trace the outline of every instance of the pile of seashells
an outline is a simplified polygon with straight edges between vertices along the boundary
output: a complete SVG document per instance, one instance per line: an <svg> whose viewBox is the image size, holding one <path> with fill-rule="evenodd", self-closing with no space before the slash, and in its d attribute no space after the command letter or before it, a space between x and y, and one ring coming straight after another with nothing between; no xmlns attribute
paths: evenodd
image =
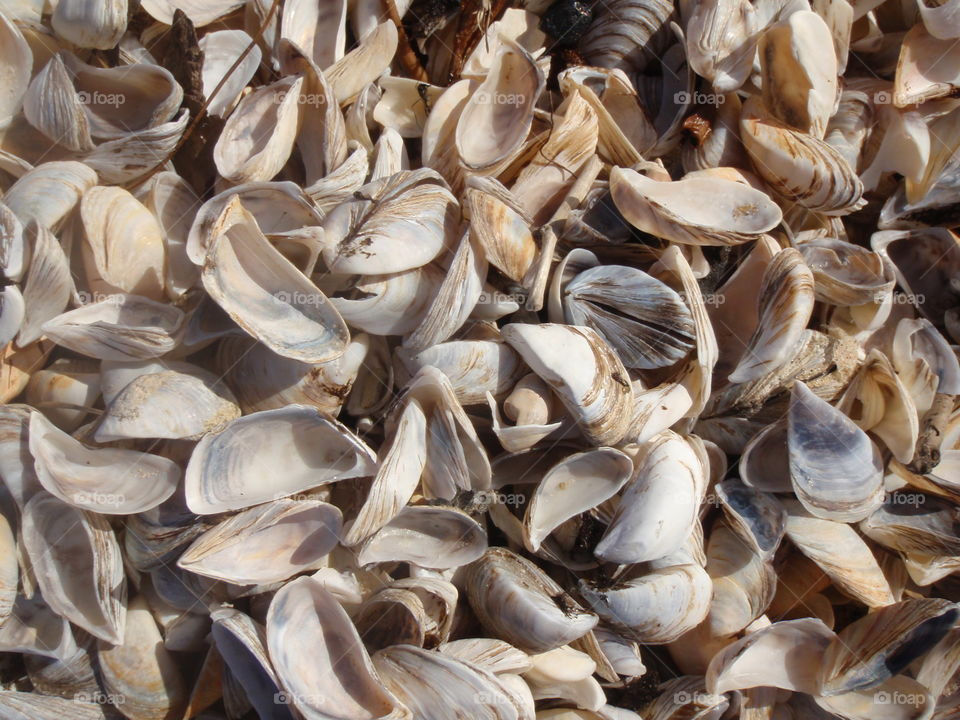
<svg viewBox="0 0 960 720"><path fill-rule="evenodd" d="M233 0L0 0L0 719L613 720L912 720L960 718L960 307L960 98L960 0Z"/></svg>

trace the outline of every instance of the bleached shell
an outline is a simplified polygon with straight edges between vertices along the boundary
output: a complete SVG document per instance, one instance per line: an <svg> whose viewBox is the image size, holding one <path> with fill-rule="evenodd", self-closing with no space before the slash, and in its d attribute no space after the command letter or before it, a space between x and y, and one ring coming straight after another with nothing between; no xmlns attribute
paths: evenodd
<svg viewBox="0 0 960 720"><path fill-rule="evenodd" d="M960 527L960 510L953 502L928 494L920 492L913 488L908 488L902 493L890 493L880 507L860 524L860 528L868 538L893 550L908 553L921 553L952 557L960 556L960 542L957 532Z"/></svg>
<svg viewBox="0 0 960 720"><path fill-rule="evenodd" d="M99 144L96 149L86 156L84 162L98 174L101 182L109 184L122 184L141 178L145 172L155 168L158 157L166 157L174 153L187 127L190 114L185 108L178 116L168 122L131 133Z"/></svg>
<svg viewBox="0 0 960 720"><path fill-rule="evenodd" d="M345 51L347 26L346 22L347 2L343 0L338 0L319 6L315 3L297 0L284 4L281 20L281 37L291 42L303 50L320 69L326 68L342 58Z"/></svg>
<svg viewBox="0 0 960 720"><path fill-rule="evenodd" d="M599 448L570 456L552 467L538 485L527 505L524 520L525 539L532 551L536 552L546 537L564 522L601 504L617 493L633 474L633 464L629 456L613 448Z"/></svg>
<svg viewBox="0 0 960 720"><path fill-rule="evenodd" d="M743 383L756 380L781 366L793 356L800 338L805 330L813 311L815 298L813 274L800 253L794 248L786 248L777 253L765 270L757 302L759 322L737 366L729 376L731 383Z"/></svg>
<svg viewBox="0 0 960 720"><path fill-rule="evenodd" d="M774 496L751 487L734 478L715 484L714 490L732 529L749 545L765 556L772 556L776 551L785 533L787 513Z"/></svg>
<svg viewBox="0 0 960 720"><path fill-rule="evenodd" d="M303 571L314 569L338 542L341 524L341 513L337 507L321 501L279 499L270 503L245 510L223 521L196 539L177 561L178 566L191 572L237 584L269 584L281 582Z"/></svg>
<svg viewBox="0 0 960 720"><path fill-rule="evenodd" d="M241 415L231 392L212 373L202 372L190 375L173 371L164 371L138 377L128 384L109 405L94 434L95 439L100 443L129 438L197 439L210 432L218 432L228 423Z"/></svg>
<svg viewBox="0 0 960 720"><path fill-rule="evenodd" d="M459 118L476 85L475 81L463 79L448 87L435 103L424 124L422 134L421 158L424 166L433 168L438 172L454 187L462 187L464 170L460 164L455 142L456 130Z"/></svg>
<svg viewBox="0 0 960 720"><path fill-rule="evenodd" d="M814 276L816 296L819 300L840 306L852 306L880 300L891 291L895 283L892 267L876 252L871 252L861 246L835 239L823 238L801 243L797 247Z"/></svg>
<svg viewBox="0 0 960 720"><path fill-rule="evenodd" d="M203 55L202 78L204 96L210 98L213 90L227 74L227 72L247 46L251 44L251 39L247 33L241 30L218 30L204 35L198 43ZM261 59L261 49L255 44L235 72L229 75L226 83L217 95L212 98L207 110L211 115L226 117L236 104L244 88L254 75Z"/></svg>
<svg viewBox="0 0 960 720"><path fill-rule="evenodd" d="M428 115L435 107L435 103L442 95L446 88L419 82L415 79L385 75L378 80L378 84L383 93L373 110L373 119L385 127L394 131L403 138L419 138L423 134Z"/></svg>
<svg viewBox="0 0 960 720"><path fill-rule="evenodd" d="M9 285L0 290L0 345L7 346L18 335L24 322L25 310L25 304L20 288L16 285Z"/></svg>
<svg viewBox="0 0 960 720"><path fill-rule="evenodd" d="M606 531L594 551L595 555L603 561L624 564L652 561L677 551L685 542L693 529L702 496L705 490L706 480L701 461L688 441L674 433L668 431L651 441L636 461L636 472L624 490L614 515Z"/></svg>
<svg viewBox="0 0 960 720"><path fill-rule="evenodd" d="M382 451L380 464L366 500L343 540L343 545L352 546L364 540L396 516L410 499L421 481L425 498L440 498L451 501L460 490L488 490L491 486L491 472L488 457L471 422L458 401L447 377L433 366L424 366L410 382L402 410L387 426L387 441Z"/></svg>
<svg viewBox="0 0 960 720"><path fill-rule="evenodd" d="M55 611L97 637L112 643L120 643L123 636L126 616L126 585L119 546L107 520L99 514L73 507L45 492L34 496L25 506L23 516L23 542L44 598Z"/></svg>
<svg viewBox="0 0 960 720"><path fill-rule="evenodd" d="M268 235L278 235L306 227L321 226L323 217L300 186L287 181L275 182L253 182L231 187L216 195L201 206L192 222L187 240L186 251L191 261L198 265L203 265L217 222L234 196L239 197L245 210L253 216L262 232Z"/></svg>
<svg viewBox="0 0 960 720"><path fill-rule="evenodd" d="M755 239L781 222L782 212L766 194L742 183L718 178L692 178L669 182L662 182L648 178L628 168L613 168L610 178L611 195L616 206L631 225L645 232L679 243L697 245L734 245Z"/></svg>
<svg viewBox="0 0 960 720"><path fill-rule="evenodd" d="M232 608L221 607L211 613L211 635L216 645L217 651L231 672L242 685L251 704L257 712L266 715L277 712L277 701L280 688L278 679L267 654L265 628L246 614Z"/></svg>
<svg viewBox="0 0 960 720"><path fill-rule="evenodd" d="M32 52L25 38L11 18L5 13L0 13L0 63L5 69L6 80L0 93L0 125L4 125L20 111L24 94L27 90L31 75L32 63Z"/></svg>
<svg viewBox="0 0 960 720"><path fill-rule="evenodd" d="M187 241L190 228L195 216L199 199L190 184L176 173L167 171L159 173L138 189L135 195L154 216L163 234L166 251L166 266L164 271L165 289L168 298L176 300L198 283L199 270L187 256Z"/></svg>
<svg viewBox="0 0 960 720"><path fill-rule="evenodd" d="M539 145L537 152L529 156L511 189L522 209L539 225L545 225L558 213L562 212L561 207L577 183L585 183L593 173L599 172L599 162L594 155L599 142L599 122L597 114L580 93L576 92L570 97L561 120L534 140L533 148ZM594 170L588 173L585 168L592 164ZM548 232L549 225L543 231Z"/></svg>
<svg viewBox="0 0 960 720"><path fill-rule="evenodd" d="M465 565L479 558L487 548L486 534L482 527L467 514L453 508L426 506L407 506L366 541L359 552L358 561L361 565L386 562L406 562L433 569L446 569Z"/></svg>
<svg viewBox="0 0 960 720"><path fill-rule="evenodd" d="M644 709L646 717L650 720L665 720L676 716L697 718L699 720L714 720L722 716L728 709L731 703L725 695L707 692L703 675L685 675L669 680L658 687L660 694ZM561 716L556 720L575 720ZM620 720L619 716L613 716L610 720ZM635 720L628 717L623 720ZM744 697L744 705L748 701Z"/></svg>
<svg viewBox="0 0 960 720"><path fill-rule="evenodd" d="M950 629L960 615L957 605L943 598L916 598L883 607L845 627L828 647L820 665L818 694L832 696L873 687L905 670L914 659L932 648Z"/></svg>
<svg viewBox="0 0 960 720"><path fill-rule="evenodd" d="M727 636L737 634L764 613L774 598L777 587L777 576L772 563L754 548L743 542L742 538L725 523L718 522L713 525L706 548L707 558L706 569L712 580L713 592L707 621L714 636Z"/></svg>
<svg viewBox="0 0 960 720"><path fill-rule="evenodd" d="M750 74L757 45L756 31L757 27L756 14L752 5L744 0L712 0L696 4L686 25L686 43L687 57L691 67L697 74L711 81L716 92L730 92L740 87Z"/></svg>
<svg viewBox="0 0 960 720"><path fill-rule="evenodd" d="M439 720L452 717L468 717L486 720L520 720L529 716L520 715L512 696L492 673L457 658L406 645L397 645L377 652L373 657L373 661L385 684L417 717L423 720Z"/></svg>
<svg viewBox="0 0 960 720"><path fill-rule="evenodd" d="M7 720L55 720L59 718L70 717L76 720L107 720L102 706L93 703L79 702L76 698L68 699L54 696L10 690L0 691L0 709Z"/></svg>
<svg viewBox="0 0 960 720"><path fill-rule="evenodd" d="M524 672L533 666L528 655L504 641L491 638L476 637L459 639L446 642L437 647L438 652L464 660L498 674L506 672Z"/></svg>
<svg viewBox="0 0 960 720"><path fill-rule="evenodd" d="M120 515L146 511L162 503L175 491L182 472L173 461L157 455L119 448L89 448L57 428L42 414L34 411L30 420L29 443L39 481L47 491L71 505L105 514Z"/></svg>
<svg viewBox="0 0 960 720"><path fill-rule="evenodd" d="M720 693L760 686L778 687L783 689L812 694L818 694L817 673L821 665L823 654L836 635L818 619L805 618L800 620L780 621L751 633L724 648L712 658L706 676L706 685L709 692Z"/></svg>
<svg viewBox="0 0 960 720"><path fill-rule="evenodd" d="M605 587L598 586L586 580L580 580L579 590L587 605L609 624L628 637L645 644L662 644L671 642L695 627L706 618L710 605L712 583L709 576L699 565L683 564L655 570L637 578Z"/></svg>
<svg viewBox="0 0 960 720"><path fill-rule="evenodd" d="M334 91L320 67L307 51L286 40L281 40L276 52L283 74L301 74L304 79L302 90L299 127L297 141L300 157L304 167L303 186L311 186L340 167L348 155L348 142L344 118L335 98ZM321 43L320 48L330 47L328 43Z"/></svg>
<svg viewBox="0 0 960 720"><path fill-rule="evenodd" d="M58 427L70 433L79 427L87 416L87 409L95 404L100 394L100 379L98 362L84 358L60 358L52 363L45 369L35 372L31 377L25 393L27 402L34 407L44 407L46 416Z"/></svg>
<svg viewBox="0 0 960 720"><path fill-rule="evenodd" d="M78 47L108 50L116 45L125 31L127 23L127 0L103 0L96 2L84 2L77 0L67 0L62 3L57 3L51 19L53 29L62 37Z"/></svg>
<svg viewBox="0 0 960 720"><path fill-rule="evenodd" d="M4 552L0 561L0 626L11 616L17 595L19 575L19 567L17 557L16 541L9 523L5 516L0 516L0 548Z"/></svg>
<svg viewBox="0 0 960 720"><path fill-rule="evenodd" d="M530 223L520 212L502 199L491 193L472 187L467 189L465 196L465 210L469 212L471 227L485 253L488 261L513 281L521 283L534 262L538 249L530 229Z"/></svg>
<svg viewBox="0 0 960 720"><path fill-rule="evenodd" d="M678 293L660 281L635 268L616 265L602 265L584 270L565 286L563 293L565 316L568 323L591 327L603 336L617 352L626 367L648 369L671 365L681 359L694 347L695 335L694 323L689 310Z"/></svg>
<svg viewBox="0 0 960 720"><path fill-rule="evenodd" d="M908 392L887 357L878 350L873 349L848 387L838 405L839 409L847 413L862 430L870 432L880 438L898 461L908 464L914 456L919 430L919 423L917 410Z"/></svg>
<svg viewBox="0 0 960 720"><path fill-rule="evenodd" d="M345 274L380 274L395 273L423 266L437 256L451 240L459 222L457 201L434 171L422 169L413 172L406 171L370 183L359 190L352 199L342 203L323 221L327 244L323 251L324 262L332 272Z"/></svg>
<svg viewBox="0 0 960 720"><path fill-rule="evenodd" d="M338 102L344 105L356 99L366 85L381 76L388 68L397 49L398 35L396 27L392 21L387 20L378 24L374 30L361 39L360 44L324 71Z"/></svg>
<svg viewBox="0 0 960 720"><path fill-rule="evenodd" d="M24 226L32 219L55 233L86 191L97 183L97 173L86 164L73 161L44 162L20 177L9 189L3 197L3 204L13 212Z"/></svg>
<svg viewBox="0 0 960 720"><path fill-rule="evenodd" d="M769 28L761 36L758 52L760 57L764 103L774 116L790 126L819 139L824 137L828 121L833 114L838 92L838 62L836 54L826 50L833 45L830 29L820 15L812 11L799 11Z"/></svg>
<svg viewBox="0 0 960 720"><path fill-rule="evenodd" d="M0 201L0 269L8 279L17 282L21 280L27 267L29 259L29 247L26 242L23 225L11 209Z"/></svg>
<svg viewBox="0 0 960 720"><path fill-rule="evenodd" d="M187 700L187 690L175 656L164 647L163 638L147 603L141 594L130 600L122 641L110 648L101 642L98 652L98 662L105 690L116 699L116 705L125 716L155 719L169 717L183 710Z"/></svg>
<svg viewBox="0 0 960 720"><path fill-rule="evenodd" d="M46 322L63 312L69 301L73 288L73 284L67 259L61 246L53 235L46 227L31 221L24 231L31 248L31 259L21 286L23 295L24 315L16 337L17 346L24 347L39 339L43 333L41 329Z"/></svg>
<svg viewBox="0 0 960 720"><path fill-rule="evenodd" d="M918 5L920 17L928 32L940 39L952 39L960 36L960 5L952 0L940 3L922 1Z"/></svg>
<svg viewBox="0 0 960 720"><path fill-rule="evenodd" d="M245 183L271 180L283 167L290 155L299 127L300 97L304 80L294 76L289 76L255 91L243 98L228 118L214 149L214 159L219 174L236 183Z"/></svg>
<svg viewBox="0 0 960 720"><path fill-rule="evenodd" d="M313 408L301 405L291 405L283 408L253 413L233 421L219 434L204 436L194 450L185 474L185 488L188 507L197 514L210 514L239 509L300 492L343 479L372 475L375 467L375 455L362 441L337 421L324 418Z"/></svg>
<svg viewBox="0 0 960 720"><path fill-rule="evenodd" d="M866 433L840 411L818 397L798 380L793 387L788 418L788 444L792 485L798 498L811 513L824 519L851 522L862 520L879 507L883 500L883 466L877 449Z"/></svg>
<svg viewBox="0 0 960 720"><path fill-rule="evenodd" d="M431 299L435 297L444 280L440 270L431 264L397 273L383 275L361 276L352 283L350 290L331 297L330 301L350 326L377 335L405 335L414 331L427 313Z"/></svg>
<svg viewBox="0 0 960 720"><path fill-rule="evenodd" d="M941 640L921 659L916 676L917 681L935 697L940 696L952 689L953 683L953 678L958 667L958 652L960 648L957 643L957 638L960 630L953 628L945 634Z"/></svg>
<svg viewBox="0 0 960 720"><path fill-rule="evenodd" d="M758 175L770 185L772 189L784 198L811 210L830 216L843 216L860 208L866 203L862 197L864 190L862 183L843 155L831 145L810 135L799 132L772 118L764 118L755 114L756 106L749 101L745 105L740 127L740 134Z"/></svg>
<svg viewBox="0 0 960 720"><path fill-rule="evenodd" d="M800 551L814 562L830 577L838 588L869 607L882 607L895 601L890 585L870 548L863 539L852 527L846 524L818 518L808 514L796 500L784 503L789 515L786 526L787 537Z"/></svg>
<svg viewBox="0 0 960 720"><path fill-rule="evenodd" d="M485 80L475 90L460 114L456 131L456 148L463 164L473 170L491 169L512 158L519 151L531 128L535 105L546 84L546 79L531 55L518 44L508 40L502 41Z"/></svg>
<svg viewBox="0 0 960 720"><path fill-rule="evenodd" d="M33 458L30 454L28 440L28 430L32 408L26 405L8 404L0 406L0 474L7 491L20 511L28 500L38 491L43 489L36 476Z"/></svg>
<svg viewBox="0 0 960 720"><path fill-rule="evenodd" d="M176 344L176 337L183 325L184 315L178 308L134 295L117 294L61 314L44 323L41 328L45 335L58 344L85 355L101 359L127 361L159 357L173 349Z"/></svg>
<svg viewBox="0 0 960 720"><path fill-rule="evenodd" d="M552 387L568 409L588 439L596 445L614 445L625 435L631 418L632 394L628 373L612 348L591 328L551 324L529 325L514 323L502 327L503 338L521 355L526 364Z"/></svg>
<svg viewBox="0 0 960 720"><path fill-rule="evenodd" d="M74 657L79 650L70 622L50 608L42 599L37 591L35 581L24 575L21 580L34 586L25 590L35 592L30 600L22 594L18 595L11 614L0 628L0 646L6 652L24 652L38 657L62 660ZM21 542L19 546L21 551L18 555L23 563L29 564Z"/></svg>
<svg viewBox="0 0 960 720"><path fill-rule="evenodd" d="M99 67L85 63L71 53L62 53L63 62L73 78L73 82L86 113L91 135L95 138L133 140L137 133L157 128L172 120L179 109L183 96L183 90L167 69L153 63L138 63L123 67Z"/></svg>
<svg viewBox="0 0 960 720"><path fill-rule="evenodd" d="M810 698L808 702L819 714L829 713L831 717L842 717L854 720L875 720L879 718L888 718L892 720L918 720L933 717L938 701L929 693L927 689L911 677L901 674L869 688L831 696ZM887 699L895 697L902 699L897 703L892 703Z"/></svg>
<svg viewBox="0 0 960 720"><path fill-rule="evenodd" d="M24 115L28 121L54 144L59 144L76 153L86 153L94 149L94 143L91 137L89 123L83 104L74 87L61 55L57 53L31 82L24 99Z"/></svg>
<svg viewBox="0 0 960 720"><path fill-rule="evenodd" d="M484 279L488 271L488 263L481 249L477 245L471 233L464 232L450 262L447 272L440 285L432 303L416 328L404 338L403 347L412 352L418 352L449 339L467 321L481 294ZM548 267L553 250L546 250L543 259L543 267Z"/></svg>
<svg viewBox="0 0 960 720"><path fill-rule="evenodd" d="M656 57L659 47L658 36L663 34L674 11L674 3L669 0L616 0L607 4L599 6L593 21L580 42L580 51L591 65L620 69L629 75L643 70L649 61Z"/></svg>
<svg viewBox="0 0 960 720"><path fill-rule="evenodd" d="M651 124L632 83L621 70L586 69L581 66L569 68L559 73L558 80L561 88L567 93L576 90L596 115L598 127L596 152L599 157L621 167L632 166L642 160L641 153L649 151L657 142L656 131ZM581 215L581 211L575 210L571 214ZM597 87L602 80L604 88Z"/></svg>
<svg viewBox="0 0 960 720"><path fill-rule="evenodd" d="M287 584L273 597L267 616L267 643L271 660L281 684L299 711L309 720L374 720L388 717L397 720L410 720L410 716L384 688L353 624L339 603L315 579L303 577ZM312 657L309 664L302 663L305 656Z"/></svg>
<svg viewBox="0 0 960 720"><path fill-rule="evenodd" d="M278 354L308 363L321 363L343 355L349 341L349 333L342 319L325 295L269 242L260 230L253 216L244 209L238 197L232 197L213 230L213 237L201 275L204 286L211 297L243 328Z"/></svg>
<svg viewBox="0 0 960 720"><path fill-rule="evenodd" d="M522 676L524 680L530 688L534 700L555 699L566 700L580 707L595 711L599 710L606 702L605 692L596 679L592 677L596 667L595 661L587 654L567 646L531 656L533 667Z"/></svg>
<svg viewBox="0 0 960 720"><path fill-rule="evenodd" d="M438 368L449 378L458 399L464 405L484 403L487 392L500 396L506 394L522 376L526 369L516 352L499 338L488 339L475 339L453 340L435 345L418 353L412 353L402 348L397 350L397 357L410 375L415 375L420 368L428 365Z"/></svg>
<svg viewBox="0 0 960 720"><path fill-rule="evenodd" d="M504 37L520 45L532 54L538 53L548 41L544 32L538 27L540 19L538 8L535 12L519 8L508 8L496 22L490 23L481 39L463 65L461 76L471 78L475 77L481 79L487 75L501 45L500 38Z"/></svg>
<svg viewBox="0 0 960 720"><path fill-rule="evenodd" d="M201 371L196 365L178 360L154 360L122 361L100 361L100 385L104 404L109 405L128 384L140 376L168 371L190 374Z"/></svg>
<svg viewBox="0 0 960 720"><path fill-rule="evenodd" d="M368 156L364 148L356 145L350 145L353 149L344 162L327 176L304 188L305 193L309 196L319 211L328 213L341 202L348 198L364 184L369 168Z"/></svg>
<svg viewBox="0 0 960 720"><path fill-rule="evenodd" d="M501 547L489 548L485 556L468 567L466 581L470 606L487 631L527 652L542 652L565 645L589 632L597 623L597 616L585 610L575 601L564 593L560 586L529 561ZM563 605L558 605L557 595L563 600Z"/></svg>
<svg viewBox="0 0 960 720"><path fill-rule="evenodd" d="M230 338L220 341L218 356L218 365L226 383L232 390L241 409L246 413L275 409L291 404L310 405L335 417L351 391L358 376L369 356L372 339L363 333L355 335L342 356L328 362L312 365L278 355L250 338Z"/></svg>
<svg viewBox="0 0 960 720"><path fill-rule="evenodd" d="M163 234L160 225L150 211L127 191L121 188L96 186L85 192L80 202L80 215L85 235L83 248L84 262L90 288L95 294L128 293L159 301L164 299L164 272L167 259Z"/></svg>

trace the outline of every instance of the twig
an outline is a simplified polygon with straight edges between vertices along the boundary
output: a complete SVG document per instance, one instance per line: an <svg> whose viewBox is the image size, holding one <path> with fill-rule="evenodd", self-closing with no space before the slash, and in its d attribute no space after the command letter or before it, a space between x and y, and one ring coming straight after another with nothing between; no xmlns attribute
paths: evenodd
<svg viewBox="0 0 960 720"><path fill-rule="evenodd" d="M162 168L165 164L171 160L184 145L206 115L209 105L221 90L232 75L240 66L246 57L262 38L265 31L279 8L281 0L273 0L269 10L262 23L254 34L250 43L242 52L204 102L199 111L192 120L176 145L166 156L151 168L127 183L128 188L134 186L148 179Z"/></svg>
<svg viewBox="0 0 960 720"><path fill-rule="evenodd" d="M918 439L914 456L909 466L910 470L918 474L923 475L931 471L940 461L940 447L945 429L953 412L956 396L937 392L930 410L925 415Z"/></svg>
<svg viewBox="0 0 960 720"><path fill-rule="evenodd" d="M398 58L404 69L410 77L421 82L429 82L429 77L412 47L402 24L402 20L396 7L394 0L385 0L386 7L390 18L396 27L398 35Z"/></svg>
<svg viewBox="0 0 960 720"><path fill-rule="evenodd" d="M453 50L453 60L448 79L451 84L459 79L466 61L491 23L499 18L509 4L509 0L491 0L491 6L486 27L480 28L480 18L484 13L484 0L464 0L460 12L460 17Z"/></svg>

